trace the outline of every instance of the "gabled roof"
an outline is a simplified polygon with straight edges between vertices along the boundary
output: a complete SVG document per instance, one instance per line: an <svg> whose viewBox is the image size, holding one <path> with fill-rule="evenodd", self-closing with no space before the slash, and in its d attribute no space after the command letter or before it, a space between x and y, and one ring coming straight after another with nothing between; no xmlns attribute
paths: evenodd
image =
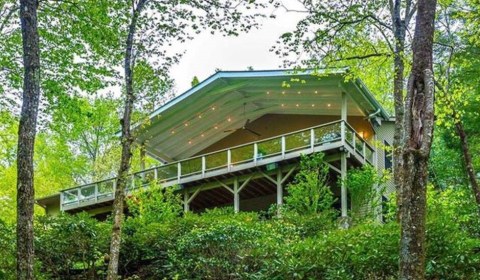
<svg viewBox="0 0 480 280"><path fill-rule="evenodd" d="M252 121L266 114L340 115L340 102L341 92L346 92L350 98L348 104L348 115L359 116L366 116L375 112L385 119L390 118L382 107L359 79L344 80L348 69L330 69L320 71L308 70L304 71L284 70L254 71L221 71L216 73L189 90L173 99L150 114L150 120L147 124L136 128L139 136L137 142L145 144L147 152L154 157L168 161L189 157L228 135L225 130L241 127L248 119Z"/></svg>

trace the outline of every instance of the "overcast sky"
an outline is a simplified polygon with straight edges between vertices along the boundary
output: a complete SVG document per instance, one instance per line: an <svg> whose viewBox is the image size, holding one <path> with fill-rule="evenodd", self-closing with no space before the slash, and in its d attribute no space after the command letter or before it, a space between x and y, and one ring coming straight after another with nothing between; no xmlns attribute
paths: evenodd
<svg viewBox="0 0 480 280"><path fill-rule="evenodd" d="M250 65L256 70L277 69L281 66L282 60L269 50L275 43L281 34L288 31L293 31L296 24L303 16L299 13L287 12L283 9L279 9L274 12L277 17L274 19L266 18L261 21L262 25L258 30L253 30L247 34L242 34L237 37L224 37L221 35L202 34L192 41L186 43L184 47L186 51L179 64L173 67L172 72L172 77L176 82L177 95L190 88L191 82L194 76L198 77L200 81L215 73L215 69L228 70L246 70ZM283 1L289 7L295 7L295 0Z"/></svg>

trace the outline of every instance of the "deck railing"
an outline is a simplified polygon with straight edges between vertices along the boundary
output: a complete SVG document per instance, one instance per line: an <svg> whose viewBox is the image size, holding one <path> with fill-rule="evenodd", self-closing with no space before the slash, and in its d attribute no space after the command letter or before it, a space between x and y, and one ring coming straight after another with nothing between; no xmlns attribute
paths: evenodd
<svg viewBox="0 0 480 280"><path fill-rule="evenodd" d="M299 155L299 152L312 151L324 145L338 143L349 146L365 163L374 164L374 148L356 132L348 123L341 121L333 122L269 138L190 158L143 170L129 175L127 185L127 192L153 182L164 183L181 183L184 179L192 177L201 178L222 170L226 172L237 170L243 166L262 165L276 158L280 160ZM61 209L66 210L107 201L113 199L115 190L116 178L106 180L61 191Z"/></svg>

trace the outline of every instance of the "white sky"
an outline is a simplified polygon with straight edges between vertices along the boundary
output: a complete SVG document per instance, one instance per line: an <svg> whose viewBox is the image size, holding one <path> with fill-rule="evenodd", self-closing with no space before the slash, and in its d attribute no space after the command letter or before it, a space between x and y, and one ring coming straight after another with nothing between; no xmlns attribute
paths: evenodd
<svg viewBox="0 0 480 280"><path fill-rule="evenodd" d="M289 31L293 31L297 22L304 16L294 12L286 12L283 8L279 8L275 13L276 19L266 18L261 21L262 26L257 30L253 30L246 34L242 34L237 37L224 37L221 35L212 35L206 32L200 35L192 41L186 43L184 47L186 52L181 59L179 64L173 67L171 73L176 82L177 95L191 88L191 81L195 75L201 81L215 73L216 68L223 70L247 70L247 67L251 66L256 70L277 69L282 65L282 60L276 55L268 50L276 43L281 34ZM297 3L293 0L289 0L283 2L290 7L294 7Z"/></svg>

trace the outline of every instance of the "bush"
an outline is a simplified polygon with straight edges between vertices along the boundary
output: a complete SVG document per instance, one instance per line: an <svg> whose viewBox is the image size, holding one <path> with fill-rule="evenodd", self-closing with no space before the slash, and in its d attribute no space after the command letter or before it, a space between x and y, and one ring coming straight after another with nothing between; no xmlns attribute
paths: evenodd
<svg viewBox="0 0 480 280"><path fill-rule="evenodd" d="M16 244L15 232L15 228L0 220L0 251L4 255L0 259L0 279L16 279L15 275L16 269L16 262L15 258L16 254L16 249L15 242Z"/></svg>
<svg viewBox="0 0 480 280"><path fill-rule="evenodd" d="M79 274L88 279L95 279L101 275L104 264L104 256L107 255L109 247L109 239L111 228L109 224L98 222L85 213L74 215L63 214L57 217L40 217L36 222L36 229L35 250L36 258L41 262L41 271L50 278L70 279Z"/></svg>

